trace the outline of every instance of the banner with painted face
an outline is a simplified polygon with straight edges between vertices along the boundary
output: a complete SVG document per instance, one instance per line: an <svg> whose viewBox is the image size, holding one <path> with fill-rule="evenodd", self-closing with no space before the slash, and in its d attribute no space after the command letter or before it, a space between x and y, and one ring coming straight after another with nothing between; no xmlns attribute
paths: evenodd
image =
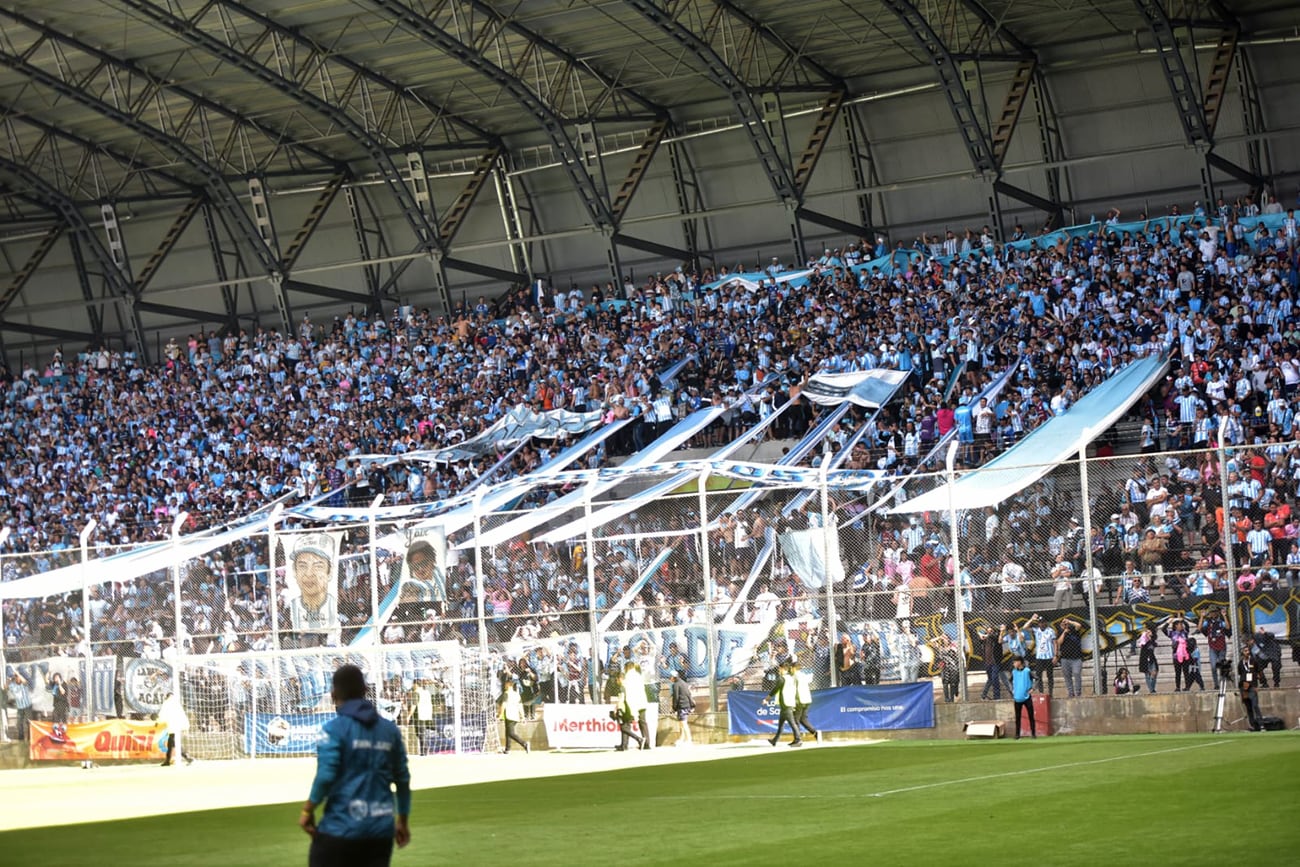
<svg viewBox="0 0 1300 867"><path fill-rule="evenodd" d="M281 557L285 565L286 581L285 599L288 603L289 623L280 623L281 629L297 632L336 632L340 627L338 607L338 571L339 533L309 532L284 535L280 537Z"/></svg>
<svg viewBox="0 0 1300 867"><path fill-rule="evenodd" d="M448 551L445 533L441 527L426 527L402 532L406 540L398 586L397 603L425 603L437 606L440 610L444 609L448 599L446 583L446 569L448 565Z"/></svg>

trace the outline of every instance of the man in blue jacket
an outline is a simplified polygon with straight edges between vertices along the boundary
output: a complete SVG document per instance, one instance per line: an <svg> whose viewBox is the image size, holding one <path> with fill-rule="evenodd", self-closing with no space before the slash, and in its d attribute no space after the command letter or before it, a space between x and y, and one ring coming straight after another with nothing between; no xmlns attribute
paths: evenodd
<svg viewBox="0 0 1300 867"><path fill-rule="evenodd" d="M403 848L409 841L410 779L406 753L399 730L393 722L381 718L373 704L364 698L366 690L363 672L354 665L343 665L333 674L332 693L338 715L324 725L317 744L318 764L309 799L305 803L298 823L313 838L309 855L309 867L388 867L394 843ZM326 805L318 826L315 819L315 808L322 803Z"/></svg>
<svg viewBox="0 0 1300 867"><path fill-rule="evenodd" d="M1019 740L1021 736L1021 716L1023 711L1027 714L1031 737L1036 738L1036 725L1034 713L1034 708L1031 695L1034 684L1033 673L1026 667L1024 658L1016 657L1013 662L1014 668L1012 675L1012 691L1014 703L1015 723L1015 739Z"/></svg>

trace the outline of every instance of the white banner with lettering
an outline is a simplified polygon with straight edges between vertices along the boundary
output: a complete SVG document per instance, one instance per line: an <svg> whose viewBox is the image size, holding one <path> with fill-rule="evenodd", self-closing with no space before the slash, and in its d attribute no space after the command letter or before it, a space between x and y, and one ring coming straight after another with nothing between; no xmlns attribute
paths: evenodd
<svg viewBox="0 0 1300 867"><path fill-rule="evenodd" d="M618 746L620 741L620 729L618 723L610 716L616 706L610 704L544 704L543 715L547 736L548 746L553 749L612 749ZM645 710L648 726L652 739L657 729L658 707L652 704Z"/></svg>

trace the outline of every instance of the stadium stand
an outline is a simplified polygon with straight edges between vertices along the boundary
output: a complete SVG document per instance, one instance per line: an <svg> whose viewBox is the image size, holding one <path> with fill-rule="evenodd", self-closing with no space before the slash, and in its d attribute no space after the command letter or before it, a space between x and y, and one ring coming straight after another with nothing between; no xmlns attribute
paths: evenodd
<svg viewBox="0 0 1300 867"><path fill-rule="evenodd" d="M543 308L524 290L442 319L420 310L367 320L302 321L297 333L204 334L168 345L164 363L147 367L106 351L4 374L5 579L76 563L78 529L96 519L95 556L165 537L175 514L189 512L189 533L231 522L287 494L340 507L364 505L379 494L387 507L447 500L504 456L449 463L401 461L403 455L453 447L483 431L513 406L600 412L605 422L632 417L631 429L586 456L587 467L607 466L650 443L674 421L710 403L728 410L695 438L699 446L727 443L772 414L778 438L799 437L826 411L798 396L810 375L889 368L910 372L900 398L879 416L852 410L826 436L833 445L859 437L843 467L908 477L938 438L965 423L959 467L981 467L1136 357L1167 351L1172 374L1097 443L1090 513L1092 540L1082 539L1079 480L1059 471L984 515L965 515L963 566L971 575L967 611L990 621L1062 608L1054 562L1070 564L1065 607L1077 605L1086 551L1099 569L1098 605L1162 603L1174 611L1221 599L1227 577L1216 519L1221 471L1213 452L1220 420L1227 421L1229 511L1240 528L1235 548L1239 589L1273 595L1295 589L1300 559L1294 503L1300 455L1293 438L1300 371L1300 334L1293 296L1299 264L1294 212L1259 217L1229 212L1087 225L1002 245L890 251L859 245L808 262L806 278L682 272L649 281L621 300L560 292ZM797 624L817 615L818 601L779 555L765 581L753 581L748 542L810 527L811 506L783 514L789 492L717 520L709 534L717 597L706 600L689 515L628 514L601 531L596 610L607 611L639 575L642 591L618 618L617 631L688 625L734 606L742 622ZM541 546L524 537L447 567L439 594L399 605L382 630L384 644L478 639L481 622L493 646L584 632L586 616L583 540ZM951 543L944 515L866 520L841 550L853 589L839 600L843 625L895 621L885 678L904 677L909 620L947 615L953 579L942 570ZM258 535L189 563L183 581L190 653L266 652L272 648L266 541ZM165 659L175 630L169 573L101 587L91 599L92 644L123 658ZM85 654L80 591L56 597L4 600L4 644L10 661ZM367 527L346 526L340 560L341 645L369 620L372 588ZM531 698L559 695L568 678L594 678L625 650L568 674L535 644L494 664L517 673L530 665ZM765 659L802 652L818 667L829 660L828 636L790 634L764 643L738 681L761 677ZM515 453L502 477L525 476L555 454L556 444L534 440ZM1008 557L1026 567L1026 592L1008 611L997 585ZM374 577L388 594L401 576L400 552L384 550ZM1011 367L1010 384L983 414L970 400ZM543 485L514 504L512 512L548 506L560 493ZM659 676L673 669L672 653L640 649ZM672 556L641 541L676 532ZM486 620L474 600L474 570L483 571ZM854 517L864 504L845 493L836 508ZM650 581L635 565L653 557L659 573ZM1142 547L1151 535L1167 539L1154 557ZM684 357L690 362L670 380L658 376ZM290 622L289 600L280 596L279 628ZM1130 558L1140 567L1136 584L1123 575Z"/></svg>

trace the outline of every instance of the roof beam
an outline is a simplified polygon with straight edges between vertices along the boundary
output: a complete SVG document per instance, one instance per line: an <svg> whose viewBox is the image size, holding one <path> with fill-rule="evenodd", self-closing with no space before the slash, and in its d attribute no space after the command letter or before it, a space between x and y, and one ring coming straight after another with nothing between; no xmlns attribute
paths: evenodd
<svg viewBox="0 0 1300 867"><path fill-rule="evenodd" d="M100 335L32 324L18 323L7 321L0 321L0 330L77 342L82 342L88 345L100 339Z"/></svg>
<svg viewBox="0 0 1300 867"><path fill-rule="evenodd" d="M19 181L26 197L35 201L60 217L70 233L76 255L80 260L80 249L88 250L102 270L103 277L111 292L126 302L128 323L137 351L144 355L147 351L143 329L134 304L138 300L131 281L114 260L110 252L72 201L30 169L0 154L0 170L9 174ZM98 320L88 299L87 310L96 333L102 333L102 321ZM86 276L85 269L80 267L82 279Z"/></svg>
<svg viewBox="0 0 1300 867"><path fill-rule="evenodd" d="M764 122L763 114L755 103L747 84L717 53L712 46L674 18L672 14L651 0L622 0L625 4L637 12L648 22L689 52L699 63L701 70L710 80L727 94L738 113L744 130L754 149L760 165L777 198L792 209L799 204L799 196L793 178Z"/></svg>
<svg viewBox="0 0 1300 867"><path fill-rule="evenodd" d="M1163 8L1160 0L1132 0L1155 41L1155 48L1188 144L1195 147L1214 148L1213 136L1203 109L1198 83L1188 70L1172 23Z"/></svg>
<svg viewBox="0 0 1300 867"><path fill-rule="evenodd" d="M740 21L753 32L778 48L786 58L781 71L781 78L786 70L802 65L814 71L823 81L828 89L841 92L847 88L841 77L833 73L814 58L796 49L783 37L766 24L757 19L730 0L711 0L714 4ZM771 84L779 83L779 79Z"/></svg>
<svg viewBox="0 0 1300 867"><path fill-rule="evenodd" d="M0 293L0 315L4 314L39 267L54 245L67 229L65 223L50 227L27 258L22 267L15 273L7 286Z"/></svg>
<svg viewBox="0 0 1300 867"><path fill-rule="evenodd" d="M122 178L117 184L99 193L98 197L121 202L123 198L122 193L133 177L140 177L150 198L159 194L158 187L151 182L155 178L160 178L191 194L195 191L193 185L164 169L150 166L134 157L88 139L22 111L11 105L0 103L0 115L5 126L9 129L11 141L16 141L17 133L12 128L14 124L21 123L44 133L41 143L31 149L23 156L23 161L29 164L35 164L44 145L53 138L65 140L81 148L89 154L101 155L117 164L122 170ZM72 190L65 190L70 198L77 199Z"/></svg>
<svg viewBox="0 0 1300 867"><path fill-rule="evenodd" d="M1034 49L1011 31L983 5L982 0L960 0L961 4L968 10L990 31L994 33L1015 50L1017 54L1007 54L1001 57L987 53L977 53L970 57L975 60L1005 59L1009 61L1037 60L1037 55Z"/></svg>
<svg viewBox="0 0 1300 867"><path fill-rule="evenodd" d="M270 141L277 142L293 151L310 157L318 163L331 166L338 162L335 158L308 144L301 143L287 137L284 131L270 127L255 119L249 118L183 86L167 82L132 61L121 58L58 31L31 18L9 9L0 8L0 14L14 20L48 40L71 47L93 58L104 66L123 72L141 81L128 83L134 91L151 92L165 91L183 98L196 107L220 116L233 123L253 130Z"/></svg>
<svg viewBox="0 0 1300 867"><path fill-rule="evenodd" d="M326 117L366 151L381 173L390 193L397 203L420 248L434 255L435 276L448 311L451 306L445 275L440 263L446 252L435 224L418 201L389 152L388 144L374 117L370 116L359 122L346 112L314 93L300 82L287 77L253 60L243 48L220 39L199 28L193 21L181 18L147 0L120 0L123 4L140 12L188 43L245 72ZM287 269L278 261L272 273L274 283ZM287 301L281 301L282 316L287 315ZM286 328L292 328L293 322L285 322ZM278 285L285 286L282 278Z"/></svg>
<svg viewBox="0 0 1300 867"><path fill-rule="evenodd" d="M283 283L283 290L300 292L321 297L325 297L348 302L365 304L368 308L373 299L366 294L315 284L293 279L286 279Z"/></svg>
<svg viewBox="0 0 1300 867"><path fill-rule="evenodd" d="M870 226L857 224L811 210L805 207L799 207L795 213L798 218L814 224L846 233L858 238L871 236L876 230Z"/></svg>
<svg viewBox="0 0 1300 867"><path fill-rule="evenodd" d="M136 310L145 313L152 313L176 318L184 321L214 323L230 326L230 318L225 313L207 312L191 308L183 308L151 302L141 301L136 304Z"/></svg>
<svg viewBox="0 0 1300 867"><path fill-rule="evenodd" d="M444 261L445 266L450 269L495 279L515 285L522 284L527 284L529 279L527 275L453 257L447 257Z"/></svg>
<svg viewBox="0 0 1300 867"><path fill-rule="evenodd" d="M1248 185L1254 191L1261 189L1267 185L1267 181L1255 173L1236 164L1214 152L1210 152L1206 156L1207 164L1222 171L1231 177Z"/></svg>
<svg viewBox="0 0 1300 867"><path fill-rule="evenodd" d="M615 244L685 262L690 261L694 255L691 251L676 247L618 233L613 238Z"/></svg>
<svg viewBox="0 0 1300 867"><path fill-rule="evenodd" d="M965 88L957 62L949 49L915 5L907 0L882 0L883 4L894 14L936 70L966 150L976 171L982 175L998 175L999 169L989 136L981 123L968 93Z"/></svg>
<svg viewBox="0 0 1300 867"><path fill-rule="evenodd" d="M401 102L403 111L409 112L417 106L420 114L427 117L420 127L423 132L450 124L463 128L482 144L496 142L497 136L464 117L450 111L436 101L421 94L414 98L412 89L360 64L343 54L324 47L298 29L287 27L274 19L236 0L220 0L221 4L256 22L280 38L291 41L308 49L310 55L297 66L312 77L328 76L328 65L336 64L354 75L389 92ZM352 93L355 89L356 80L332 87L337 93ZM412 115L409 120L413 127L416 118ZM419 141L423 136L417 135L414 140Z"/></svg>
<svg viewBox="0 0 1300 867"><path fill-rule="evenodd" d="M492 28L481 28L478 35L483 36L502 31L514 34L559 59L565 66L563 78L567 79L575 75L578 70L590 76L602 85L603 90L588 102L588 110L571 112L569 117L595 120L599 107L610 101L626 99L640 107L652 118L667 116L667 109L633 89L621 84L618 80L597 69L552 41L522 25L482 0L462 0L492 24ZM565 114L563 107L552 102L551 106L557 114ZM627 114L624 119L639 119ZM430 12L430 18L438 13Z"/></svg>
<svg viewBox="0 0 1300 867"><path fill-rule="evenodd" d="M380 140L382 133L375 129L365 127L346 113L310 91L300 83L284 76L253 60L239 47L228 43L202 30L192 21L181 18L147 0L120 0L123 4L140 12L188 43L255 77L263 83L287 95L336 123L351 138L364 147L381 171L386 183L402 209L403 214L424 250L438 249L437 231L419 206L388 151L386 142Z"/></svg>
<svg viewBox="0 0 1300 867"><path fill-rule="evenodd" d="M223 217L233 221L237 237L241 238L271 276L279 271L279 263L258 232L252 220L229 185L216 167L178 138L142 121L138 115L120 109L65 81L60 77L35 66L26 59L0 48L0 63L21 73L76 103L120 124L172 154L196 172L203 180L203 187L214 204L220 208Z"/></svg>
<svg viewBox="0 0 1300 867"><path fill-rule="evenodd" d="M396 24L434 48L444 52L464 65L496 83L535 118L554 148L563 165L588 217L595 226L607 232L613 232L615 222L605 195L583 166L581 156L565 128L564 121L549 103L538 95L517 76L488 59L478 46L478 40L484 38L487 28L476 34L470 32L474 44L468 44L438 23L457 24L450 16L456 11L443 6L426 14L418 13L399 0L369 0L369 4L388 14ZM493 20L488 27L498 27Z"/></svg>
<svg viewBox="0 0 1300 867"><path fill-rule="evenodd" d="M999 179L993 183L993 187L995 192L1009 197L1033 206L1047 213L1054 224L1059 224L1062 208L1060 204Z"/></svg>

